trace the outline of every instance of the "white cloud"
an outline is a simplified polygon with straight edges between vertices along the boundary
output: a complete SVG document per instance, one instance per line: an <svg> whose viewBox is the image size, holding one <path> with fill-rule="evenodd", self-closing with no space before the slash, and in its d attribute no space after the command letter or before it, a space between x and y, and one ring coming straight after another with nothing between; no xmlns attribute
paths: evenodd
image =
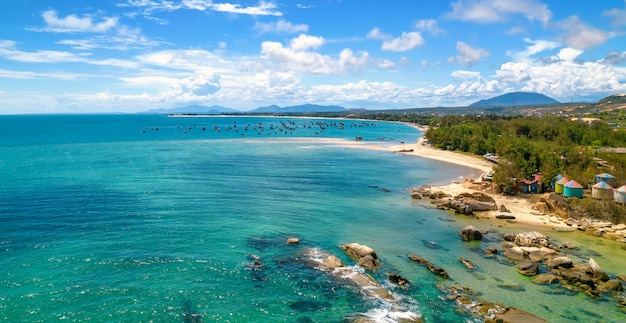
<svg viewBox="0 0 626 323"><path fill-rule="evenodd" d="M424 44L424 40L419 32L403 32L401 36L388 41L384 41L381 48L384 50L398 52L407 51Z"/></svg>
<svg viewBox="0 0 626 323"><path fill-rule="evenodd" d="M308 32L309 26L305 24L301 24L295 25L283 19L279 19L278 21L267 23L255 22L254 29L258 30L262 33L289 33Z"/></svg>
<svg viewBox="0 0 626 323"><path fill-rule="evenodd" d="M548 6L535 0L518 1L514 0L459 0L459 1L451 3L452 11L446 15L447 17L458 20L469 21L480 23L493 23L506 21L509 15L519 14L531 21L537 20L547 25L552 17L552 13L548 8Z"/></svg>
<svg viewBox="0 0 626 323"><path fill-rule="evenodd" d="M583 53L583 51L578 49L572 48L567 47L560 50L558 54L555 56L560 60L568 62L572 62L579 56Z"/></svg>
<svg viewBox="0 0 626 323"><path fill-rule="evenodd" d="M212 10L220 12L233 13L237 14L258 15L283 16L281 12L274 10L278 7L272 2L260 1L258 6L245 7L241 7L240 5L228 3L222 3L218 4L214 3L209 7Z"/></svg>
<svg viewBox="0 0 626 323"><path fill-rule="evenodd" d="M101 60L87 57L90 55L80 55L75 53L64 51L58 51L42 50L30 52L20 50L16 48L16 42L7 40L0 40L0 57L10 60L27 63L83 63L95 65L101 65L126 68L137 68L139 65L135 62L126 60L114 59L101 59Z"/></svg>
<svg viewBox="0 0 626 323"><path fill-rule="evenodd" d="M257 6L243 6L226 2L224 3L216 3L211 0L182 0L182 2L177 3L171 0L127 0L127 2L116 4L120 7L129 7L141 9L141 12L132 13L131 16L138 14L149 16L154 12L161 11L173 11L183 9L204 11L208 10L227 13L251 15L256 16L282 16L281 12L277 10L277 6L273 2L260 0Z"/></svg>
<svg viewBox="0 0 626 323"><path fill-rule="evenodd" d="M456 47L458 55L455 57L450 57L447 62L454 62L466 65L472 65L480 61L481 59L490 55L490 53L484 49L474 48L464 42L458 41Z"/></svg>
<svg viewBox="0 0 626 323"><path fill-rule="evenodd" d="M383 40L392 38L392 36L382 33L380 29L377 27L375 27L368 33L366 37L369 39Z"/></svg>
<svg viewBox="0 0 626 323"><path fill-rule="evenodd" d="M324 38L305 35L301 35L291 40L290 47L285 47L280 43L267 41L262 43L261 48L262 57L268 61L278 63L276 67L280 70L289 70L299 72L318 74L343 74L352 69L358 69L370 63L370 59L368 53L364 52L359 56L355 56L351 50L347 49L342 50L337 59L311 51L320 47L324 42Z"/></svg>
<svg viewBox="0 0 626 323"><path fill-rule="evenodd" d="M615 8L608 10L603 11L604 15L612 18L612 21L613 25L618 26L622 26L626 25L626 3L625 5L625 9L619 9Z"/></svg>
<svg viewBox="0 0 626 323"><path fill-rule="evenodd" d="M433 35L445 34L445 30L439 28L438 23L436 20L432 19L426 19L424 20L420 20L415 24L415 28L418 30L422 31L426 31Z"/></svg>
<svg viewBox="0 0 626 323"><path fill-rule="evenodd" d="M369 32L366 37L370 39L383 40L381 48L386 51L394 51L396 52L407 51L415 47L424 45L424 40L419 32L403 32L400 37L394 38L392 36L385 34L377 27Z"/></svg>
<svg viewBox="0 0 626 323"><path fill-rule="evenodd" d="M318 49L323 45L325 41L323 37L318 37L302 34L297 37L292 39L290 43L290 48L296 51L305 51L311 49Z"/></svg>
<svg viewBox="0 0 626 323"><path fill-rule="evenodd" d="M458 71L453 71L451 74L452 77L456 79L470 79L477 78L481 76L480 72L461 70L456 70Z"/></svg>
<svg viewBox="0 0 626 323"><path fill-rule="evenodd" d="M39 31L65 33L79 33L84 32L103 33L107 32L117 26L119 21L117 17L104 17L102 22L94 23L93 18L88 15L82 18L74 14L71 14L63 18L59 18L55 10L48 10L42 13L42 16L46 24L46 26L39 28L32 28L32 30Z"/></svg>
<svg viewBox="0 0 626 323"><path fill-rule="evenodd" d="M215 93L221 89L220 80L220 76L216 74L208 76L209 75L195 75L181 80L175 85L175 89L181 93L190 93L196 96L206 96Z"/></svg>
<svg viewBox="0 0 626 323"><path fill-rule="evenodd" d="M42 73L40 72L26 71L8 70L0 69L0 78L17 79L49 79L66 80L70 80L83 79L89 77L94 77L94 75L90 75L69 73L59 72L61 73Z"/></svg>
<svg viewBox="0 0 626 323"><path fill-rule="evenodd" d="M533 40L525 37L524 42L531 44L522 51L518 51L510 50L512 51L507 51L507 55L513 58L517 62L523 61L527 61L531 60L534 55L544 51L549 50L555 49L561 46L559 43L551 41L543 40Z"/></svg>
<svg viewBox="0 0 626 323"><path fill-rule="evenodd" d="M570 17L557 23L557 26L566 30L566 34L563 37L563 42L574 48L583 49L588 49L599 45L605 42L609 39L609 34L601 30L591 27L583 22L576 16L570 16Z"/></svg>
<svg viewBox="0 0 626 323"><path fill-rule="evenodd" d="M0 56L13 61L32 63L47 63L70 62L85 62L86 58L71 52L61 51L42 50L31 52L27 52L16 49L16 42L7 40L0 40Z"/></svg>

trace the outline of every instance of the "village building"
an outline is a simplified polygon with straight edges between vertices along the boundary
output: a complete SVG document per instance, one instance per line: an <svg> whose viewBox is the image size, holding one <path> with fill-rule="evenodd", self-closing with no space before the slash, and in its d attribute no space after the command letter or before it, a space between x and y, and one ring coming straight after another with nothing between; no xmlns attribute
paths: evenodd
<svg viewBox="0 0 626 323"><path fill-rule="evenodd" d="M614 194L614 190L612 186L607 183L603 181L600 181L592 187L592 197L596 199L600 199L602 200L609 199L613 199Z"/></svg>

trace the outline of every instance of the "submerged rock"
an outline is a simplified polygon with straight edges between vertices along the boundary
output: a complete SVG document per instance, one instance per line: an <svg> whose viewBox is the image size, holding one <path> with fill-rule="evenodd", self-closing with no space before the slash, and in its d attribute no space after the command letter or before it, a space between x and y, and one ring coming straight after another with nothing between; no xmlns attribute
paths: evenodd
<svg viewBox="0 0 626 323"><path fill-rule="evenodd" d="M394 273L386 273L387 276L390 282L400 286L403 287L407 286L407 285L411 284L410 280L407 279L398 274Z"/></svg>
<svg viewBox="0 0 626 323"><path fill-rule="evenodd" d="M466 266L468 270L474 270L476 269L474 264L470 260L460 257L458 260Z"/></svg>
<svg viewBox="0 0 626 323"><path fill-rule="evenodd" d="M468 225L461 229L460 234L463 241L468 241L468 242L477 240L478 241L482 240L482 233L473 226L472 225Z"/></svg>
<svg viewBox="0 0 626 323"><path fill-rule="evenodd" d="M559 277L553 274L547 273L543 273L545 274L540 274L533 277L531 281L534 283L539 284L550 284L559 281Z"/></svg>
<svg viewBox="0 0 626 323"><path fill-rule="evenodd" d="M439 276L447 279L450 278L449 274L441 267L433 265L431 262L420 256L415 255L411 253L408 257L413 261L426 266L428 270L435 274Z"/></svg>

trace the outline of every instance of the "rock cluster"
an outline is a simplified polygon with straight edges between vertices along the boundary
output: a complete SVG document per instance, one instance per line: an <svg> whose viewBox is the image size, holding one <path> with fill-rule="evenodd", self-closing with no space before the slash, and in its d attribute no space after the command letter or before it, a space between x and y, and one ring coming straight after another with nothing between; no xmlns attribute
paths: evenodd
<svg viewBox="0 0 626 323"><path fill-rule="evenodd" d="M611 279L607 273L603 270L593 258L589 259L588 263L574 263L571 258L560 252L559 247L551 244L546 236L537 231L514 234L505 234L502 246L504 256L518 262L517 269L520 274L528 276L533 276L532 281L539 284L550 284L558 281L565 288L582 292L593 297L597 297L604 292L621 292L623 288L620 279ZM544 262L550 272L538 275L540 262Z"/></svg>
<svg viewBox="0 0 626 323"><path fill-rule="evenodd" d="M316 251L315 256L309 255L309 264L313 267L322 270L359 288L363 293L369 297L380 298L392 302L398 301L394 296L370 275L356 271L351 267L346 266L340 259L335 256L324 253L320 254ZM368 256L377 258L376 253L373 249L367 246L356 243L350 243L340 247L347 252L347 254L356 259L361 259ZM410 284L409 280L395 273L386 273L389 281L402 287L404 287ZM400 321L408 323L424 323L423 319L417 314L409 312L403 312ZM351 322L363 323L376 322L372 319L367 317L358 317ZM317 260L313 262L313 258Z"/></svg>
<svg viewBox="0 0 626 323"><path fill-rule="evenodd" d="M610 222L606 222L602 221L587 219L577 220L573 219L569 219L568 224L580 231L583 231L594 236L606 238L626 243L626 224L614 224Z"/></svg>
<svg viewBox="0 0 626 323"><path fill-rule="evenodd" d="M422 186L422 187L410 190L413 199L430 198L431 202L441 209L450 209L460 214L471 215L475 212L496 210L498 209L495 200L490 195L480 192L466 193L462 193L456 196L452 196L442 191L432 191L432 187L428 186Z"/></svg>
<svg viewBox="0 0 626 323"><path fill-rule="evenodd" d="M583 218L575 211L563 196L552 193L546 193L540 197L540 201L535 204L535 208L542 213L547 214L553 214L565 220L569 228L554 228L558 231L573 231L577 230L582 231L594 236L615 240L626 243L626 224L614 224L609 222Z"/></svg>
<svg viewBox="0 0 626 323"><path fill-rule="evenodd" d="M543 323L547 321L533 314L516 308L508 307L495 303L483 301L475 296L475 293L466 287L453 286L447 290L441 288L444 293L448 294L447 299L456 301L455 302L460 306L476 316L482 317L486 323L505 322L511 323L515 322L534 323Z"/></svg>

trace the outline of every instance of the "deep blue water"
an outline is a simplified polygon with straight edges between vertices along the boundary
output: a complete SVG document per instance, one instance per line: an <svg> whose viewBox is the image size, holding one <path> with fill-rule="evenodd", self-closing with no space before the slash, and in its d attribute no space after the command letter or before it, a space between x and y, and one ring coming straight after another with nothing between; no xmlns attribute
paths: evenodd
<svg viewBox="0 0 626 323"><path fill-rule="evenodd" d="M471 257L474 245L461 243L456 232L470 220L413 203L405 189L473 174L473 170L378 150L358 148L351 144L358 135L369 145L383 145L417 141L421 133L404 124L349 120L234 117L172 118L153 115L56 115L52 116L0 116L0 320L44 322L62 320L73 321L176 322L196 320L206 322L342 322L363 314L389 319L388 311L419 312L427 322L455 322L473 319L459 312L452 302L443 300L437 285L463 284L482 292L486 299L529 310L555 322L574 318L590 321L619 321L625 317L613 304L595 303L587 298L549 293L542 287L523 281L526 297L497 287L499 280L520 282L514 268L476 256L471 259L482 268L479 274L468 274L457 260L458 256ZM351 241L369 245L377 251L384 267L372 274L401 301L394 304L367 297L357 288L329 274L307 266L306 256L313 250L336 255L350 265L355 265L337 246ZM448 270L455 280L447 283L407 259L409 253L419 254ZM407 291L388 284L385 272L399 272L414 283ZM286 246L288 236L302 239L299 246ZM264 266L252 271L251 264L257 257ZM429 248L425 241L438 242L439 249Z"/></svg>

